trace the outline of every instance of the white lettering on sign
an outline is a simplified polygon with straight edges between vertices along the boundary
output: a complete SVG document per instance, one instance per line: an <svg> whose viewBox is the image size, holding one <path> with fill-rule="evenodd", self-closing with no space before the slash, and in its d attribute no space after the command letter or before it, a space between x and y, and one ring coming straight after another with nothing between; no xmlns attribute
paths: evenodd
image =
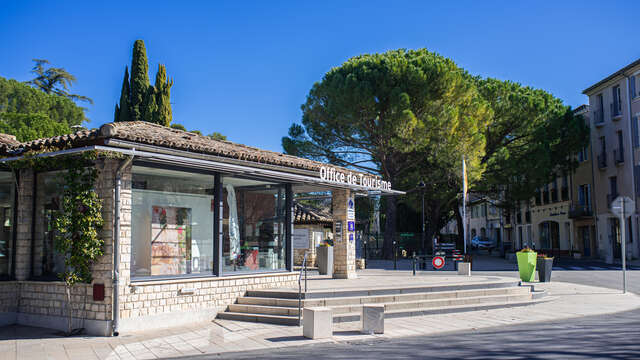
<svg viewBox="0 0 640 360"><path fill-rule="evenodd" d="M341 183L360 186L374 189L387 190L391 190L391 182L384 181L374 176L367 176L363 174L355 174L351 172L347 173L341 170L331 167L323 167L320 168L320 177L322 180L336 183Z"/></svg>

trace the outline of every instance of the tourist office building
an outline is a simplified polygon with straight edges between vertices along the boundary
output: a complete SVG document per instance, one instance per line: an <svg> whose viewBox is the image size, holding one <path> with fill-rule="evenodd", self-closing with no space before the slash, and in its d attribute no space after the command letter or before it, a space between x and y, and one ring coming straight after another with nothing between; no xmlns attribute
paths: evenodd
<svg viewBox="0 0 640 360"><path fill-rule="evenodd" d="M120 332L180 325L211 320L248 290L297 286L297 273L293 272L294 251L292 245L294 193L331 191L334 234L334 278L355 278L355 242L352 224L354 195L373 193L383 195L402 193L391 189L391 184L373 176L305 159L210 138L145 122L107 123L98 129L22 143L7 135L0 136L0 153L3 166L0 175L0 280L0 325L19 324L66 329L66 292L58 274L64 271L64 256L56 251L54 221L61 208L65 184L62 176L64 169L39 169L27 166L17 167L10 164L29 158L53 159L95 152L97 159L92 162L99 174L93 188L101 200L104 223L99 234L104 242L104 254L92 266L92 284L77 284L72 294L74 326L96 335L116 335Z"/></svg>

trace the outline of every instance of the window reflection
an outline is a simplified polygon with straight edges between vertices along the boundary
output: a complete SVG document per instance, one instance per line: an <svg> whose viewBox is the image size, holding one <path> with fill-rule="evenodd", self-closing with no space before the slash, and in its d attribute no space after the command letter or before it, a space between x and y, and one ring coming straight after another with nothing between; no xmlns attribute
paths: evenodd
<svg viewBox="0 0 640 360"><path fill-rule="evenodd" d="M132 250L131 277L166 276L212 273L213 268L213 196L214 176L205 174L134 166L132 188Z"/></svg>
<svg viewBox="0 0 640 360"><path fill-rule="evenodd" d="M286 269L285 260L286 242L284 229L286 208L285 201L285 186L280 184L241 178L229 177L223 177L223 249L224 273L281 270Z"/></svg>

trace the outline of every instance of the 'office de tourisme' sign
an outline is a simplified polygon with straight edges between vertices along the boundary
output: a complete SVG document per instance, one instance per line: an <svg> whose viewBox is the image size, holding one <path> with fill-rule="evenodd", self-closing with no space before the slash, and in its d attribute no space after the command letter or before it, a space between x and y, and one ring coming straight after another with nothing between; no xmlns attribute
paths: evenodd
<svg viewBox="0 0 640 360"><path fill-rule="evenodd" d="M367 176L363 174L356 174L349 172L345 172L332 167L323 167L320 168L320 178L325 181L355 185L361 186L373 189L387 190L391 190L391 183L372 176Z"/></svg>

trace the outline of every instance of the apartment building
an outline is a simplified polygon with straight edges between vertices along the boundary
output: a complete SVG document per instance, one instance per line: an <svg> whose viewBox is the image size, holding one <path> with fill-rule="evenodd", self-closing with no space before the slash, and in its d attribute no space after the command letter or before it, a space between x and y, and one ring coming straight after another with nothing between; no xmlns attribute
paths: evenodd
<svg viewBox="0 0 640 360"><path fill-rule="evenodd" d="M634 62L617 71L584 90L583 93L589 97L592 158L595 162L593 173L593 188L592 197L596 219L598 256L610 262L621 257L621 241L620 222L610 211L611 202L620 195L629 197L638 202L640 168L637 163L640 155L638 128L638 120L640 116L640 58ZM636 207L636 212L629 217L628 227L627 257L638 257L640 250L638 243L638 213Z"/></svg>
<svg viewBox="0 0 640 360"><path fill-rule="evenodd" d="M592 198L594 188L593 183L594 177L593 173L594 169L594 163L593 148L590 143L575 156L579 166L571 175L570 180L570 193L571 205L569 211L569 218L572 220L573 246L572 250L581 257L591 258L598 257L598 247L595 216L595 204ZM584 120L586 125L590 126L590 121L589 107L586 105L582 105L575 109L575 115L581 115Z"/></svg>

